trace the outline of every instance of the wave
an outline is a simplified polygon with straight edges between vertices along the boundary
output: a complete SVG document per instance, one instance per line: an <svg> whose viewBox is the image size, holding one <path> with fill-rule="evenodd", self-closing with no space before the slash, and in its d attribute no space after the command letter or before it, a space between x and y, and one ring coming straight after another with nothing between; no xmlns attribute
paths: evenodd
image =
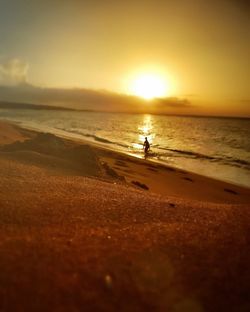
<svg viewBox="0 0 250 312"><path fill-rule="evenodd" d="M190 156L194 158L200 158L212 160L213 159L218 159L218 157L214 157L212 156L206 155L199 153L186 150L173 149L169 148L158 147L158 149L159 149L172 152L179 154Z"/></svg>
<svg viewBox="0 0 250 312"><path fill-rule="evenodd" d="M167 155L173 157L183 156L187 156L194 159L201 159L208 160L212 162L217 162L245 169L250 170L250 162L246 160L240 159L227 156L216 156L206 155L199 153L186 150L173 149L169 148L157 147L157 149L172 152L171 155ZM166 154L162 152L161 156L166 156Z"/></svg>
<svg viewBox="0 0 250 312"><path fill-rule="evenodd" d="M96 136L97 135L83 134L82 133L83 136L92 138L96 141L103 143L110 144L114 144L113 142L104 138Z"/></svg>
<svg viewBox="0 0 250 312"><path fill-rule="evenodd" d="M224 159L224 163L227 164L233 165L234 167L243 168L249 170L250 170L250 162L245 160L240 159L231 157L228 157Z"/></svg>
<svg viewBox="0 0 250 312"><path fill-rule="evenodd" d="M107 144L110 144L118 146L125 148L128 148L129 146L124 144L113 141L111 141L102 137L101 137L94 135L86 134L82 136L89 137L90 137L94 139L95 141Z"/></svg>
<svg viewBox="0 0 250 312"><path fill-rule="evenodd" d="M87 138L91 138L98 142L106 144L110 144L118 146L125 148L128 148L129 146L125 144L119 143L115 141L112 141L102 137L91 134L85 133L79 130L75 129L67 129L59 127L56 129L58 129L71 133L79 134L80 135Z"/></svg>
<svg viewBox="0 0 250 312"><path fill-rule="evenodd" d="M243 165L250 166L250 162L240 159L233 159L233 161L241 165Z"/></svg>
<svg viewBox="0 0 250 312"><path fill-rule="evenodd" d="M207 161L220 163L226 165L230 165L236 167L245 169L250 170L250 163L249 161L224 155L220 156L216 155L207 155L200 153L195 152L188 150L176 149L164 147L157 145L153 145L151 149L156 149L155 150L151 157L158 159L168 157L183 157L195 159L200 160L207 160ZM57 128L63 130L67 132L74 133L82 136L86 138L94 139L97 142L105 144L109 144L114 146L118 146L122 148L124 152L128 151L138 153L140 152L137 150L131 150L131 146L123 143L118 142L93 134L85 133L79 129L73 129Z"/></svg>

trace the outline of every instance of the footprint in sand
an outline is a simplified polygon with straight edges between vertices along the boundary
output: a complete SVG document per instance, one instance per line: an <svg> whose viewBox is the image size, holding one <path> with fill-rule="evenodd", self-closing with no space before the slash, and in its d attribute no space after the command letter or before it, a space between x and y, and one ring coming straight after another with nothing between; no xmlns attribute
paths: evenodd
<svg viewBox="0 0 250 312"><path fill-rule="evenodd" d="M169 203L170 208L171 207L175 207L175 204L173 203Z"/></svg>
<svg viewBox="0 0 250 312"><path fill-rule="evenodd" d="M143 189L148 190L149 190L149 187L145 184L141 183L138 181L131 181L131 183Z"/></svg>
<svg viewBox="0 0 250 312"><path fill-rule="evenodd" d="M234 195L238 195L239 194L235 191L230 189L225 188L224 191L230 193Z"/></svg>
<svg viewBox="0 0 250 312"><path fill-rule="evenodd" d="M191 178L187 177L185 177L181 178L190 182L194 182Z"/></svg>

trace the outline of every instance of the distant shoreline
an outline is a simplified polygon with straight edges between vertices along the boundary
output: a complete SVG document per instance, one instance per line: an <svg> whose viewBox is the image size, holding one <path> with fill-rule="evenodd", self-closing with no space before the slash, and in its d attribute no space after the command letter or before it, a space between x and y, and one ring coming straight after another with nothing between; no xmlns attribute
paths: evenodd
<svg viewBox="0 0 250 312"><path fill-rule="evenodd" d="M82 110L65 107L59 106L46 105L38 104L23 103L15 102L4 102L0 101L0 109L21 109L40 110L51 110L70 111L82 111L91 112L91 110Z"/></svg>
<svg viewBox="0 0 250 312"><path fill-rule="evenodd" d="M40 127L35 125L30 126L21 122L8 120L2 120L8 123L13 124L23 129L37 133L50 133L61 138L74 141L80 143L85 143L89 145L94 146L97 148L102 148L108 151L121 154L122 155L130 157L134 159L143 160L143 154L138 155L134 154L129 150L125 151L117 147L111 142L109 142L104 139L98 139L93 134L94 139L90 139L90 138L83 135L61 129L56 129L52 128L52 129ZM197 171L190 169L186 169L182 166L176 165L172 167L178 170L186 170L192 174L196 174L209 179L213 179L220 182L229 184L249 189L248 184L242 183L221 177L216 177L216 175L201 173ZM157 158L153 157L146 160L152 164L160 164L158 165L169 167L169 166L165 161L156 159Z"/></svg>
<svg viewBox="0 0 250 312"><path fill-rule="evenodd" d="M110 111L100 110L85 109L73 108L62 106L58 106L42 104L34 104L30 103L2 101L0 99L0 109L19 109L42 110L48 110L53 111L57 110L62 111L73 111L97 113L114 113L118 114L145 115L167 116L176 117L200 118L210 118L227 119L231 119L250 120L250 116L232 116L210 115L197 115L189 114L191 115L183 114L172 114L149 112L138 112L111 110Z"/></svg>
<svg viewBox="0 0 250 312"><path fill-rule="evenodd" d="M250 200L250 190L247 186L221 180L196 173L179 168L170 166L160 162L150 160L146 160L134 156L129 153L123 153L122 151L116 150L105 145L80 138L76 138L67 136L66 135L50 133L49 135L59 139L71 142L78 145L86 144L94 149L100 159L104 158L105 162L116 172L118 170L117 174L124 177L127 180L132 182L130 172L126 172L126 168L131 164L133 165L131 171L136 173L134 179L139 181L143 184L150 185L150 190L152 189L158 193L165 195L182 195L182 190L179 194L179 182L173 182L179 174L177 173L183 174L182 179L189 181L187 196L193 199L204 199L197 191L197 184L189 183L199 179L205 195L206 201L210 198L216 198L221 197L221 194L217 195L209 195L210 192L215 193L218 191L212 189L218 184L221 190L225 189L228 190L235 189L231 194L249 193L249 202ZM4 122L0 121L0 123L12 125L21 131L25 131L30 136L45 134L47 133L31 127L27 127L11 122ZM146 168L144 173L138 172L137 163L141 168L141 165L151 168L154 173L155 168L161 172L163 169L163 172L167 171L170 176L163 175L163 177L159 179L159 177L150 175L148 169ZM117 166L116 160L123 159L121 160L126 163L125 168ZM229 199L237 202L239 198L231 195L229 190ZM207 188L212 188L208 193ZM169 194L169 188L173 188L172 189ZM149 177L147 179L143 178L147 176ZM225 192L222 197L224 199ZM135 164L136 170L134 167Z"/></svg>

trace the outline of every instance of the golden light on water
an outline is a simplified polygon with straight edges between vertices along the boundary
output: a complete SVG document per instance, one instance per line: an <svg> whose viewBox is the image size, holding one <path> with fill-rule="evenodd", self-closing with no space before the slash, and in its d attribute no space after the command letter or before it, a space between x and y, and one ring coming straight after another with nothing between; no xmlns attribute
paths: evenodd
<svg viewBox="0 0 250 312"><path fill-rule="evenodd" d="M138 137L140 144L143 144L145 140L145 138L146 136L150 144L152 144L154 139L154 133L152 121L152 116L150 115L144 115L142 122L138 127L138 131L139 133Z"/></svg>
<svg viewBox="0 0 250 312"><path fill-rule="evenodd" d="M142 137L143 138L139 140L141 141L146 137L147 137L151 136L152 128L153 128L152 123L151 116L149 115L144 115L143 121L142 125L139 125L138 128L139 132Z"/></svg>
<svg viewBox="0 0 250 312"><path fill-rule="evenodd" d="M155 74L141 74L132 80L131 87L131 92L135 95L143 98L147 100L150 100L154 98L161 97L165 97L169 95L170 90L169 83L164 78L159 75Z"/></svg>
<svg viewBox="0 0 250 312"><path fill-rule="evenodd" d="M151 145L152 145L154 138L155 135L154 132L152 120L152 116L150 115L144 115L142 120L140 124L138 126L138 143L133 143L133 147L134 149L143 151L143 144L145 140L145 138L146 136L148 140Z"/></svg>

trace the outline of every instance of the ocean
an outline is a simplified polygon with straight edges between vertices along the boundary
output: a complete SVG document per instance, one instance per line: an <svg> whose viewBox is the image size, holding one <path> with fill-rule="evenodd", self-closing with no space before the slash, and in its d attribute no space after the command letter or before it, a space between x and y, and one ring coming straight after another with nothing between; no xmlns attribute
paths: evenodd
<svg viewBox="0 0 250 312"><path fill-rule="evenodd" d="M114 150L140 158L144 157L142 146L146 136L151 144L148 160L161 163L236 184L250 187L250 119L206 117L187 117L154 115L109 113L55 110L11 109L0 109L0 119L12 121L29 128L52 133L66 137L86 140Z"/></svg>

